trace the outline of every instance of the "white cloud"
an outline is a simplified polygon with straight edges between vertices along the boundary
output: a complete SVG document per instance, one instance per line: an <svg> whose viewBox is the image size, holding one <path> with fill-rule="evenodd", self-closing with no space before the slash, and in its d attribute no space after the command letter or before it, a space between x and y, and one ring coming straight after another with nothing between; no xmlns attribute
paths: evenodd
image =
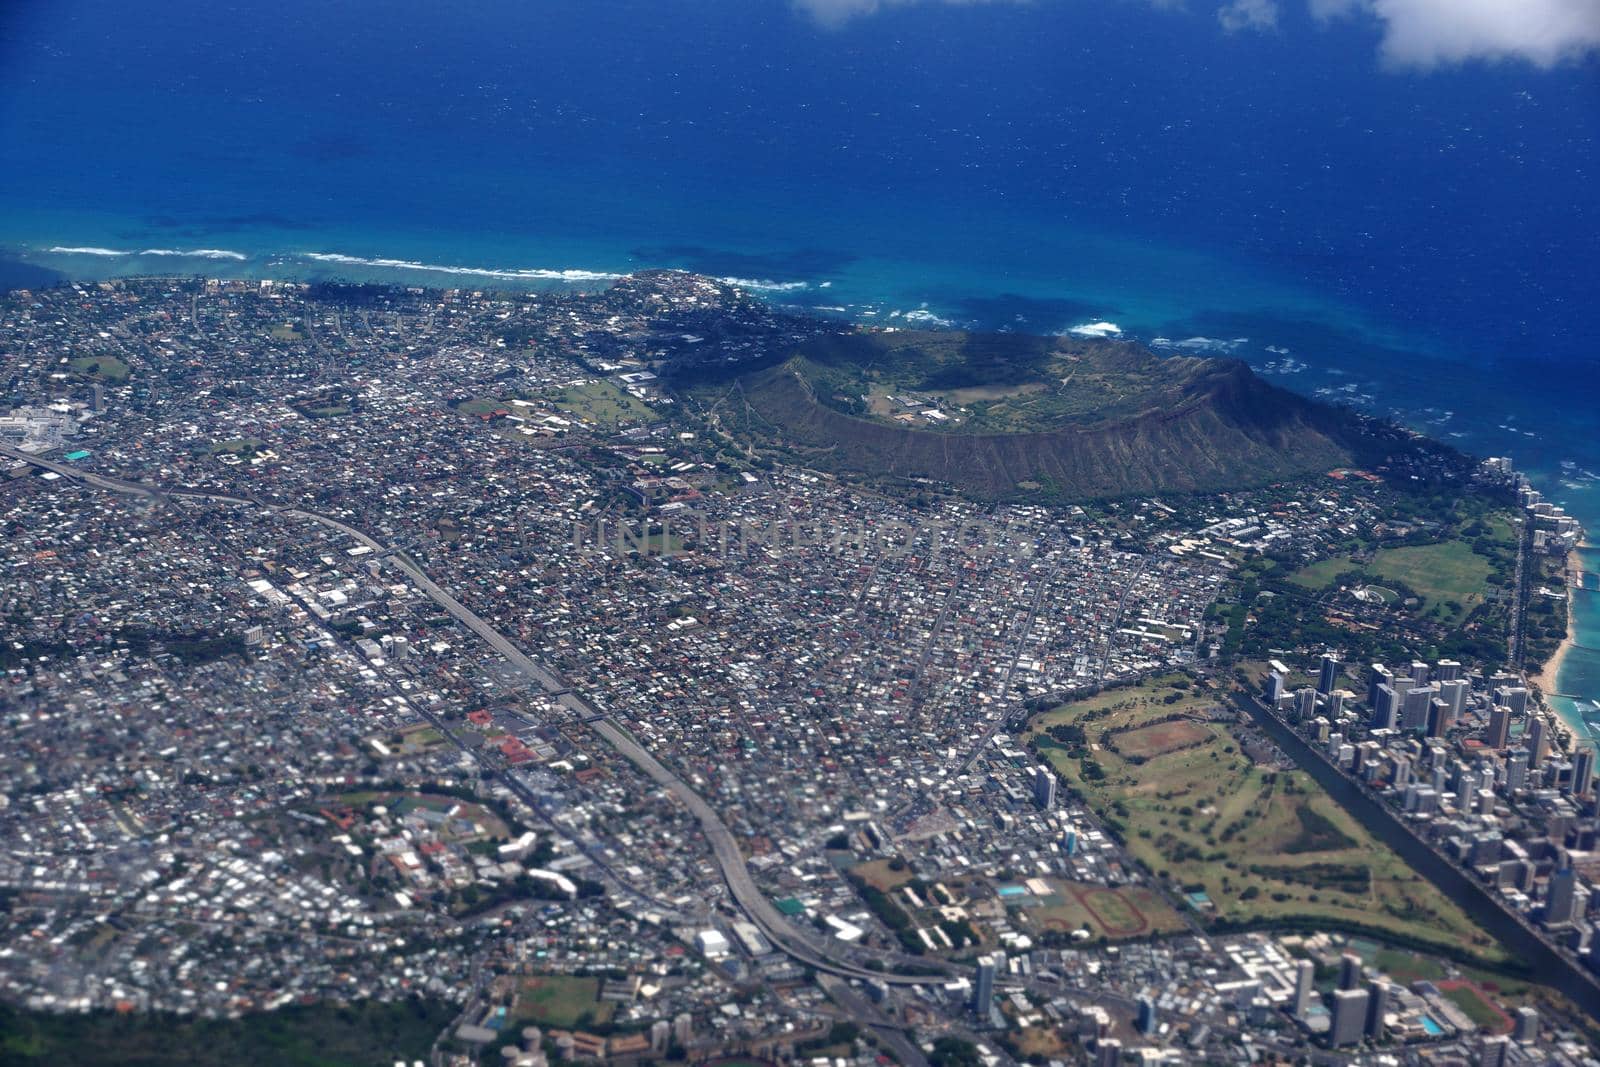
<svg viewBox="0 0 1600 1067"><path fill-rule="evenodd" d="M855 17L875 13L886 8L924 2L926 0L792 0L795 7L809 14L821 24L831 27L840 25ZM938 2L955 5L966 5L990 3L1026 3L1030 0L938 0Z"/></svg>
<svg viewBox="0 0 1600 1067"><path fill-rule="evenodd" d="M1217 10L1218 19L1224 30L1230 33L1248 29L1262 31L1273 29L1277 26L1278 10L1275 0L1230 0Z"/></svg>
<svg viewBox="0 0 1600 1067"><path fill-rule="evenodd" d="M1519 60L1546 67L1600 52L1600 0L1305 0L1313 15L1323 20L1345 17L1377 19L1383 27L1382 56L1389 66L1427 69L1470 61ZM952 5L1025 4L1033 0L791 0L794 6L828 27L839 26L851 19L895 7L939 3ZM1219 23L1226 32L1271 30L1277 26L1281 0L1216 0ZM1185 7L1185 0L1143 0L1153 8L1173 10ZM1211 6L1203 0L1194 6Z"/></svg>
<svg viewBox="0 0 1600 1067"><path fill-rule="evenodd" d="M1600 0L1309 0L1312 13L1322 19L1365 14L1383 21L1382 54L1391 65L1428 68L1474 60L1524 60L1544 68L1600 50Z"/></svg>

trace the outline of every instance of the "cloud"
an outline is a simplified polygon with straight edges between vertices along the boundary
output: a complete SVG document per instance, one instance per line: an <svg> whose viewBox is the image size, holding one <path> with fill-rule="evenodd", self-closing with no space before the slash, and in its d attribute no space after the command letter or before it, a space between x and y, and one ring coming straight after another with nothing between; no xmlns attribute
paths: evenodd
<svg viewBox="0 0 1600 1067"><path fill-rule="evenodd" d="M1375 17L1383 23L1382 55L1392 66L1430 68L1476 60L1523 60L1545 68L1600 51L1600 0L1310 0L1311 13L1323 20L1339 17Z"/></svg>
<svg viewBox="0 0 1600 1067"><path fill-rule="evenodd" d="M1314 17L1324 21L1339 18L1375 19L1382 25L1382 58L1390 67L1427 69L1473 61L1518 60L1546 67L1600 53L1600 0L1304 0ZM837 27L854 18L913 4L975 5L1026 4L1034 0L790 0L793 5L826 27ZM1277 27L1282 0L1215 0L1218 22L1227 33L1271 30ZM1143 0L1148 6L1164 10L1180 10L1189 5L1183 0ZM1210 7L1206 0L1197 0L1192 6Z"/></svg>
<svg viewBox="0 0 1600 1067"><path fill-rule="evenodd" d="M1217 11L1218 19L1224 30L1231 33L1247 30L1265 31L1276 27L1278 16L1277 0L1230 0Z"/></svg>
<svg viewBox="0 0 1600 1067"><path fill-rule="evenodd" d="M855 17L872 14L887 8L925 2L928 0L792 0L794 6L810 15L824 26L833 27L838 26ZM1026 3L1030 0L936 0L941 3L960 6L995 3Z"/></svg>

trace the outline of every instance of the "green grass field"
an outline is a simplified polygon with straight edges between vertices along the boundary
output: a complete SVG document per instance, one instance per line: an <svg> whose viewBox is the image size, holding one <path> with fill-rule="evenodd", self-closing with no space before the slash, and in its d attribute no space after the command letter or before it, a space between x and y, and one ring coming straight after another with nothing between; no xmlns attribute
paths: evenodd
<svg viewBox="0 0 1600 1067"><path fill-rule="evenodd" d="M1434 616L1445 624L1459 623L1487 596L1492 568L1489 560L1473 551L1470 545L1462 541L1448 541L1435 544L1378 550L1370 563L1363 565L1345 556L1324 560L1301 569L1288 578L1291 583L1312 592L1329 589L1340 575L1357 570L1368 582L1399 582L1424 599L1417 613Z"/></svg>
<svg viewBox="0 0 1600 1067"><path fill-rule="evenodd" d="M1358 563L1346 557L1336 557L1312 564L1296 572L1288 578L1291 583L1311 591L1319 591L1329 588L1339 575L1361 568Z"/></svg>
<svg viewBox="0 0 1600 1067"><path fill-rule="evenodd" d="M610 1019L614 1005L599 1000L600 979L592 977L544 976L525 979L520 984L511 1014L518 1022L569 1029L602 1025Z"/></svg>
<svg viewBox="0 0 1600 1067"><path fill-rule="evenodd" d="M912 880L914 876L908 865L897 871L891 868L889 860L875 860L858 864L851 868L851 872L873 887L883 892L888 893Z"/></svg>
<svg viewBox="0 0 1600 1067"><path fill-rule="evenodd" d="M1419 980L1438 981L1445 977L1445 968L1437 961L1414 953L1396 949L1378 948L1369 956L1363 953L1367 961L1395 980L1408 984Z"/></svg>
<svg viewBox="0 0 1600 1067"><path fill-rule="evenodd" d="M215 454L229 453L238 454L252 454L261 450L267 444L264 440L257 438L239 438L216 442L210 446L210 453Z"/></svg>
<svg viewBox="0 0 1600 1067"><path fill-rule="evenodd" d="M657 421L660 417L652 408L628 394L610 381L594 380L581 385L568 387L558 392L553 399L557 406L591 427L611 431L630 425L642 425Z"/></svg>
<svg viewBox="0 0 1600 1067"><path fill-rule="evenodd" d="M1155 679L1139 687L1110 690L1035 717L1028 731L1063 778L1126 843L1129 850L1142 864L1184 887L1203 887L1215 906L1216 919L1238 922L1302 919L1334 920L1468 950L1491 962L1503 959L1503 949L1322 792L1308 774L1257 767L1241 753L1232 730L1216 725L1209 741L1136 764L1101 741L1107 733L1181 713L1199 713L1217 703L1212 696L1189 690L1171 705L1172 679ZM1082 748L1052 739L1048 730L1077 724L1084 731Z"/></svg>
<svg viewBox="0 0 1600 1067"><path fill-rule="evenodd" d="M69 364L72 371L78 374L108 382L123 382L129 377L130 370L127 364L116 356L85 356L72 359Z"/></svg>
<svg viewBox="0 0 1600 1067"><path fill-rule="evenodd" d="M1474 985L1462 983L1453 983L1442 988L1443 995L1455 1004L1477 1025L1490 1034L1506 1033L1511 1029L1510 1020L1506 1013L1493 1005L1481 990Z"/></svg>
<svg viewBox="0 0 1600 1067"><path fill-rule="evenodd" d="M1438 612L1443 619L1447 614L1457 622L1486 597L1491 567L1489 561L1476 553L1464 542L1451 541L1438 544L1380 550L1367 570L1377 578L1403 583L1425 599L1424 610ZM1445 609L1451 602L1459 606L1454 609Z"/></svg>

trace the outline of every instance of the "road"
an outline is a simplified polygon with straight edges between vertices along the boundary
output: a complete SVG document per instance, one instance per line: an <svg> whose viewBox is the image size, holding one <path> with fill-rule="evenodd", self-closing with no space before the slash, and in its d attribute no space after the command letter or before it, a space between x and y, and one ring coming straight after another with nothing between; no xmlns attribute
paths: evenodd
<svg viewBox="0 0 1600 1067"><path fill-rule="evenodd" d="M1513 579L1514 601L1510 614L1510 631L1508 637L1508 661L1511 669L1522 672L1525 658L1524 651L1527 608L1530 600L1533 568L1528 567L1528 558L1533 536L1533 521L1523 517L1518 526L1518 548Z"/></svg>
<svg viewBox="0 0 1600 1067"><path fill-rule="evenodd" d="M916 1044L908 1037L903 1028L890 1019L875 1005L848 983L835 976L820 975L817 984L857 1023L872 1030L903 1067L929 1067L928 1061Z"/></svg>
<svg viewBox="0 0 1600 1067"><path fill-rule="evenodd" d="M1052 566L1040 582L1031 603L1006 671L996 693L997 701L1002 700L1009 690L1021 657L1026 648L1026 643L1038 613L1044 594L1059 571L1059 564ZM986 751L994 736L1007 721L1007 717L1001 713L984 731L966 757L962 760L953 776L959 776L967 773L975 761Z"/></svg>

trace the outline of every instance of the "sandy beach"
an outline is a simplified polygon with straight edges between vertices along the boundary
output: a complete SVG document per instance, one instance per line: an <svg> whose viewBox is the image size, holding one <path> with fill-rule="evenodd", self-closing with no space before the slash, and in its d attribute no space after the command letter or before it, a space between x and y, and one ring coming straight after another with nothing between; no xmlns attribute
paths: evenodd
<svg viewBox="0 0 1600 1067"><path fill-rule="evenodd" d="M1575 629L1571 596L1570 591L1565 602L1566 620L1566 634L1556 651L1544 664L1537 674L1529 674L1529 679L1546 697L1561 693L1558 684L1562 664L1575 642ZM1581 573L1581 566L1577 552L1568 553L1565 573L1569 591L1574 573Z"/></svg>

